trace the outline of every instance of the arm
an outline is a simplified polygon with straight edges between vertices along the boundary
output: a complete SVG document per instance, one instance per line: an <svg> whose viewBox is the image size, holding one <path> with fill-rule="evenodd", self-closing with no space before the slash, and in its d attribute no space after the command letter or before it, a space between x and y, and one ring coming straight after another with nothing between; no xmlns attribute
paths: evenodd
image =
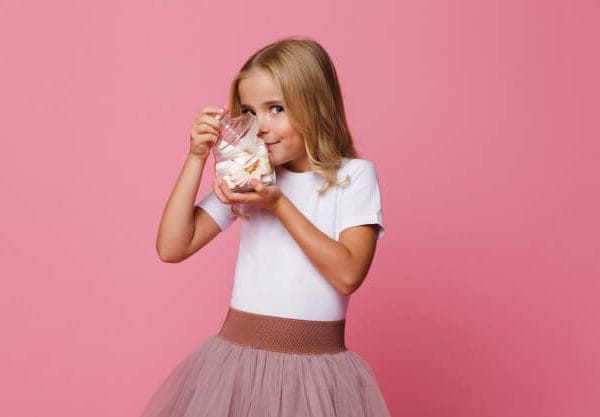
<svg viewBox="0 0 600 417"><path fill-rule="evenodd" d="M339 241L334 240L320 230L310 222L276 186L265 186L258 182L253 182L256 192L246 193L233 193L216 177L213 186L214 193L224 204L254 204L270 210L274 213L322 275L342 294L349 295L359 287L367 274L375 252L378 230L377 226L369 225L363 225L344 228L339 236Z"/></svg>
<svg viewBox="0 0 600 417"><path fill-rule="evenodd" d="M194 121L190 133L190 150L180 174L168 200L161 219L156 242L156 250L161 260L165 262L180 262L194 253L213 239L222 230L204 209L195 207L194 203L199 187L204 168L211 149L217 138L220 122L212 115L225 113L226 108L210 107L204 108L197 116Z"/></svg>
<svg viewBox="0 0 600 417"><path fill-rule="evenodd" d="M293 204L286 196L282 195L272 210L311 261L323 276L342 294L348 295L355 291L362 283L370 267L375 253L378 229L376 225L363 225L346 228L339 234L339 241L335 241L312 224Z"/></svg>
<svg viewBox="0 0 600 417"><path fill-rule="evenodd" d="M175 186L170 195L161 219L156 242L156 249L161 261L173 263L180 262L190 256L209 242L220 232L220 228L210 216L202 209L193 205L197 194L206 160L189 154L178 178Z"/></svg>

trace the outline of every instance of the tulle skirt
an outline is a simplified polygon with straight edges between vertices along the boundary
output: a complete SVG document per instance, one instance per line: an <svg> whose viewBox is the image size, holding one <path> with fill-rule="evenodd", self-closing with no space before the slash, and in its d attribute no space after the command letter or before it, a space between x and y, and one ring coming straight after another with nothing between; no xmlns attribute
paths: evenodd
<svg viewBox="0 0 600 417"><path fill-rule="evenodd" d="M344 343L345 320L332 322L300 320L254 314L230 308L220 332L206 339L176 365L147 403L141 417L390 417L389 411L372 371L367 362L355 352L347 349Z"/></svg>

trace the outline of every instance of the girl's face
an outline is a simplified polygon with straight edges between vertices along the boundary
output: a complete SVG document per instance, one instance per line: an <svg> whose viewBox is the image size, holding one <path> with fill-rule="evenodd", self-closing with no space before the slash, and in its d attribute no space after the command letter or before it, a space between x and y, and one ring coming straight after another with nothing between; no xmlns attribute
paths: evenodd
<svg viewBox="0 0 600 417"><path fill-rule="evenodd" d="M250 112L257 117L260 129L258 135L267 144L271 163L275 166L282 165L290 171L302 172L310 169L302 135L293 127L287 115L281 90L269 72L263 69L253 69L248 76L239 82L238 87L242 113Z"/></svg>

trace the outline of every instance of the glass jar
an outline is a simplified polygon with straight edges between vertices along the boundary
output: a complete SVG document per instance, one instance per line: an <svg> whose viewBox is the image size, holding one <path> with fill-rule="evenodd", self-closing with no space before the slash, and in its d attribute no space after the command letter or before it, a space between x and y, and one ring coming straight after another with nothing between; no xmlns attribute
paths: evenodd
<svg viewBox="0 0 600 417"><path fill-rule="evenodd" d="M231 191L238 192L245 192L254 191L249 181L255 179L266 185L273 185L277 182L275 172L269 160L268 150L263 140L257 136L259 129L258 122L255 116L249 113L244 113L241 115L233 118L229 115L217 116L221 123L217 140L213 147L213 153L215 157L215 169L217 177L222 179Z"/></svg>

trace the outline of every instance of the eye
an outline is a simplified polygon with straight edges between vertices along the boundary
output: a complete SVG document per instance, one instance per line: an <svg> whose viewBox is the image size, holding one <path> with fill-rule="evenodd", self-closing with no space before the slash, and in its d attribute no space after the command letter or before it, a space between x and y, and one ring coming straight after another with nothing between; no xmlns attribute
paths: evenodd
<svg viewBox="0 0 600 417"><path fill-rule="evenodd" d="M242 115L244 113L251 112L253 114L255 113L251 110L247 108L244 109L241 110Z"/></svg>
<svg viewBox="0 0 600 417"><path fill-rule="evenodd" d="M284 111L284 110L283 106L279 105L273 105L272 107L271 105L271 110L274 110L275 108L275 113L279 113Z"/></svg>

